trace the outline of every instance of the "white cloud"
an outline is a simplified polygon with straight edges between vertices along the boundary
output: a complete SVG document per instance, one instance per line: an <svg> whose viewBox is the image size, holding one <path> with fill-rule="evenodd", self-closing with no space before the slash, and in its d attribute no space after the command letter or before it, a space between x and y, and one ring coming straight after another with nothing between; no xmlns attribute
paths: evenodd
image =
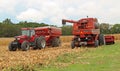
<svg viewBox="0 0 120 71"><path fill-rule="evenodd" d="M15 0L0 0L0 12L14 12L15 10L15 8L18 2Z"/></svg>
<svg viewBox="0 0 120 71"><path fill-rule="evenodd" d="M26 21L24 20L29 21L38 21L36 22L43 20L44 18L44 14L40 12L41 11L34 9L30 8L25 11L21 13L17 16L17 19L22 21L22 20Z"/></svg>
<svg viewBox="0 0 120 71"><path fill-rule="evenodd" d="M61 19L64 18L73 19L86 17L88 15L90 17L97 17L101 23L102 22L115 23L120 22L119 19L120 21L120 13L119 15L120 11L119 6L120 0L113 0L115 1L111 0L0 0L0 7L3 12L6 11L14 11L16 12L17 7L15 6L20 6L18 7L23 9L23 10L16 13L16 19L22 21L20 20L37 21L42 22L44 20L48 20L55 25L55 24L59 26L61 25Z"/></svg>

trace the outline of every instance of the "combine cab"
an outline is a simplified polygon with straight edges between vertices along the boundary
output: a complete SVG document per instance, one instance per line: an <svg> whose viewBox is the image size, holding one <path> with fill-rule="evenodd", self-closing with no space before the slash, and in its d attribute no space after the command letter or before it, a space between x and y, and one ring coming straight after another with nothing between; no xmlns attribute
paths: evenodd
<svg viewBox="0 0 120 71"><path fill-rule="evenodd" d="M73 28L72 33L74 36L73 41L72 39L71 46L72 48L79 47L83 45L85 46L86 45L95 45L93 46L98 47L100 45L105 45L103 44L107 43L108 39L107 41L108 36L103 37L105 36L101 34L100 33L99 24L97 19L95 18L85 18L81 19L77 21L71 20L67 20L63 19L62 22L63 26L64 24L65 26L66 22L73 23ZM109 41L112 42L114 42L114 40ZM111 37L110 35L109 37Z"/></svg>
<svg viewBox="0 0 120 71"><path fill-rule="evenodd" d="M60 37L62 33L61 30L61 28L59 28L47 26L48 27L44 27L30 28L24 28L20 29L22 30L22 35L18 36L15 37L15 40L10 43L8 48L9 48L10 51L16 51L18 49L23 49L21 50L26 51L32 47L34 49L41 49L45 48L46 44L48 46L58 47L59 46L61 41L60 42Z"/></svg>

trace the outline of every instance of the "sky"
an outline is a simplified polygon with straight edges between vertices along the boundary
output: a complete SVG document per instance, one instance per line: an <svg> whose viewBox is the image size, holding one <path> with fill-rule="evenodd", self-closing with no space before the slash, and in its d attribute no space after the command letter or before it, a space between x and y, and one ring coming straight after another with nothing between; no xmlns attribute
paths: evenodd
<svg viewBox="0 0 120 71"><path fill-rule="evenodd" d="M0 21L2 22L4 19L9 18L13 23L17 23L21 21L36 22L41 23L41 22L49 24L49 25L53 25L62 26L61 20L63 19L78 20L82 18L86 18L86 16L93 17L98 19L100 23L108 23L113 24L120 23L120 0L0 0Z"/></svg>

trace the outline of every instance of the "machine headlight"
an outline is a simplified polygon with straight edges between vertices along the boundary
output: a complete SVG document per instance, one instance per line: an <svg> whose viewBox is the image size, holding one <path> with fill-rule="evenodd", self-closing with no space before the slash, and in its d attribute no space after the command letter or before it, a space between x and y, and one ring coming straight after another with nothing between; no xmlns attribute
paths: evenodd
<svg viewBox="0 0 120 71"><path fill-rule="evenodd" d="M81 41L80 37L79 39L78 37L78 41Z"/></svg>

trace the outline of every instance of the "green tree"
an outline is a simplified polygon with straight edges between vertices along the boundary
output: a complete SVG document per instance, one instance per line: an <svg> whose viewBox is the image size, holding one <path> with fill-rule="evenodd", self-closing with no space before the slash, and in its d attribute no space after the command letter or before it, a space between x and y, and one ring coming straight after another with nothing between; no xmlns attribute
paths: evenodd
<svg viewBox="0 0 120 71"><path fill-rule="evenodd" d="M0 25L0 31L1 29L0 33L0 37L12 37L20 34L20 27L14 24L4 24Z"/></svg>
<svg viewBox="0 0 120 71"><path fill-rule="evenodd" d="M6 19L1 23L6 24L13 24L11 21L11 19L7 19L9 18Z"/></svg>
<svg viewBox="0 0 120 71"><path fill-rule="evenodd" d="M110 26L108 23L101 23L100 26L100 32L103 34L107 34L111 33L110 30L111 27Z"/></svg>
<svg viewBox="0 0 120 71"><path fill-rule="evenodd" d="M18 25L22 27L34 27L32 28L37 27L48 26L48 24L43 23L31 22L23 21L25 22L21 21L23 22L19 22Z"/></svg>
<svg viewBox="0 0 120 71"><path fill-rule="evenodd" d="M0 37L13 37L21 34L21 30L19 29L27 27L25 28L29 27L33 27L31 28L37 27L48 26L48 24L42 23L32 22L22 21L16 24L13 24L10 19L6 19L2 22L0 22Z"/></svg>
<svg viewBox="0 0 120 71"><path fill-rule="evenodd" d="M116 24L112 26L114 27L111 28L111 32L114 34L118 33L116 34L120 33L120 24Z"/></svg>
<svg viewBox="0 0 120 71"><path fill-rule="evenodd" d="M72 26L66 25L68 26L63 26L62 29L62 34L65 35L71 35L72 33Z"/></svg>

